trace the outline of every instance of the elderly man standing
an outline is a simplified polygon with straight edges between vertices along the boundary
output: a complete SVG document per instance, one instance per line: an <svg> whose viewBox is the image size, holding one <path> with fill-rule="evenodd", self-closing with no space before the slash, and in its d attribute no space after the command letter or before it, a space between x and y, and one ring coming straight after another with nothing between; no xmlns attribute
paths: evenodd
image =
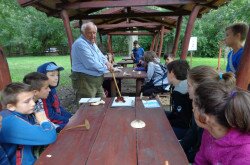
<svg viewBox="0 0 250 165"><path fill-rule="evenodd" d="M71 52L72 56L72 72L71 76L73 89L74 89L76 93L76 98L78 102L80 98L103 97L104 97L104 91L102 87L104 73L108 72L108 70L113 71L113 67L111 63L109 63L106 57L102 53L96 44L96 38L97 28L95 24L91 22L87 22L81 26L81 31L82 33L80 37L73 43Z"/></svg>

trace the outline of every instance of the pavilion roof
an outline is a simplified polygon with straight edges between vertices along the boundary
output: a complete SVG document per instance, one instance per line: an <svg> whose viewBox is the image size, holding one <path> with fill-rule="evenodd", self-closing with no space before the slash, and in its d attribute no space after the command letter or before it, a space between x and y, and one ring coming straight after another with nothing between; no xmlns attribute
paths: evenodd
<svg viewBox="0 0 250 165"><path fill-rule="evenodd" d="M66 10L68 14L70 20L80 20L93 21L97 25L100 32L105 33L112 33L126 31L147 31L150 33L154 33L159 30L160 30L163 25L166 32L176 27L177 16L181 16L190 15L191 12L194 6L199 4L203 7L199 12L198 16L201 17L201 15L208 12L212 9L216 9L221 6L227 3L230 0L52 0L18 0L19 4L24 7L27 6L32 6L41 11L45 13L49 16L60 18L60 14L62 10Z"/></svg>

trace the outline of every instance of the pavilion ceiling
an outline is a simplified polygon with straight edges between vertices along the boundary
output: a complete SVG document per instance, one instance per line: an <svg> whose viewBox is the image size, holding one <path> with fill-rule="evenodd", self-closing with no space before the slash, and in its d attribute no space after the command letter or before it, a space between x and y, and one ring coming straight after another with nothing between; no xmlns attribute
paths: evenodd
<svg viewBox="0 0 250 165"><path fill-rule="evenodd" d="M66 10L71 21L75 20L92 21L97 25L100 32L104 33L108 33L120 31L147 31L151 33L155 33L160 30L162 26L168 31L176 27L177 20L178 16L190 15L192 10L195 5L200 5L203 7L199 12L198 16L201 17L201 15L208 12L212 9L216 9L221 6L227 3L230 0L18 0L19 4L24 7L27 6L32 6L41 11L45 13L49 16L60 18L61 11Z"/></svg>

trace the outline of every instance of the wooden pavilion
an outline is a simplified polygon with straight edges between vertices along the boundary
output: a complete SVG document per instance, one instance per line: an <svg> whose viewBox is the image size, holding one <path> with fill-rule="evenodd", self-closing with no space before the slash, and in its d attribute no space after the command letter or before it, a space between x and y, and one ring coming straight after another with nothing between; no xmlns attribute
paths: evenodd
<svg viewBox="0 0 250 165"><path fill-rule="evenodd" d="M91 20L97 25L100 33L100 40L102 35L107 34L108 36L108 50L112 52L111 43L111 35L152 35L153 39L152 44L150 49L158 52L158 55L160 55L162 48L164 34L176 27L176 33L173 45L172 53L175 54L177 50L180 36L180 29L183 16L189 15L189 19L186 28L185 36L182 42L182 46L180 58L185 59L188 51L188 47L195 19L203 14L208 12L212 9L216 9L221 6L229 2L231 0L151 0L83 0L85 1L75 0L17 0L22 7L32 6L50 16L60 18L63 20L68 40L68 44L70 48L74 41L69 21L78 20L81 26L82 20ZM250 34L249 32L245 46L243 58L241 61L241 65L237 77L237 85L242 88L246 89L250 81L250 77L245 75L250 75ZM7 62L4 56L1 53L0 60L0 79L1 89L11 81ZM155 8L161 8L161 11L155 10Z"/></svg>

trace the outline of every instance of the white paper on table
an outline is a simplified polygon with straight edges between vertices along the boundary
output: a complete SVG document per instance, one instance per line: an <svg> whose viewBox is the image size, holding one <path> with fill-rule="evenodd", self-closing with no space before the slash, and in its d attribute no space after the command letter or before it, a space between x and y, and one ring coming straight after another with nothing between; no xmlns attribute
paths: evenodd
<svg viewBox="0 0 250 165"><path fill-rule="evenodd" d="M135 97L123 96L123 97L125 101L125 102L120 101L118 102L114 101L118 98L116 97L115 97L111 106L112 107L119 107L126 106L124 107L128 106L133 107L135 106Z"/></svg>
<svg viewBox="0 0 250 165"><path fill-rule="evenodd" d="M98 98L82 98L79 100L79 104L86 103L90 103L97 102L101 100L101 97L96 97Z"/></svg>
<svg viewBox="0 0 250 165"><path fill-rule="evenodd" d="M160 107L160 105L157 100L142 100L143 104L145 108L156 108Z"/></svg>

